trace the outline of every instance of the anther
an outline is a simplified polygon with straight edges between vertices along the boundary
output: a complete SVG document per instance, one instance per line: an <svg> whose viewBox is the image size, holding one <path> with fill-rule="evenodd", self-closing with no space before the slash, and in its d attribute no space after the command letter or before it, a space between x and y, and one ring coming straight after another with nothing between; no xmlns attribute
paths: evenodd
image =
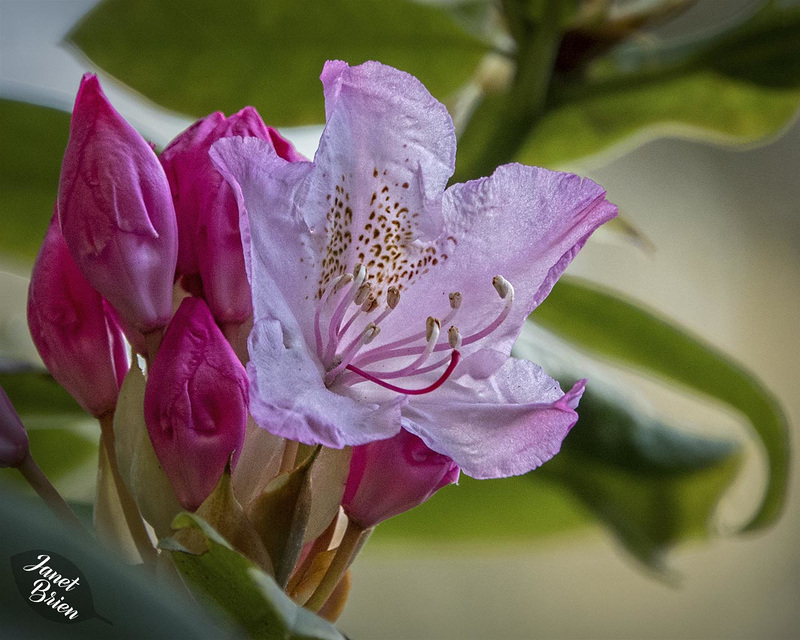
<svg viewBox="0 0 800 640"><path fill-rule="evenodd" d="M372 286L368 282L364 282L358 289L355 296L354 301L355 305L360 305L364 303L364 302L371 293Z"/></svg>
<svg viewBox="0 0 800 640"><path fill-rule="evenodd" d="M462 303L463 298L461 292L454 292L449 294L449 298L451 309L455 310L459 309Z"/></svg>
<svg viewBox="0 0 800 640"><path fill-rule="evenodd" d="M513 292L513 288L509 282L503 277L499 275L493 277L492 283L497 292L501 299L505 299L510 292L514 293Z"/></svg>
<svg viewBox="0 0 800 640"><path fill-rule="evenodd" d="M448 330L448 339L450 346L454 349L459 349L462 343L462 339L459 331L456 326L451 326Z"/></svg>
<svg viewBox="0 0 800 640"><path fill-rule="evenodd" d="M390 309L395 309L399 303L400 297L400 290L396 287L393 286L388 288L387 293L387 304Z"/></svg>
<svg viewBox="0 0 800 640"><path fill-rule="evenodd" d="M380 327L374 323L370 322L367 325L362 335L361 340L362 344L366 345L373 341L380 333Z"/></svg>
<svg viewBox="0 0 800 640"><path fill-rule="evenodd" d="M440 324L439 320L433 317L429 316L426 321L426 341L429 342L438 340L438 336L440 332ZM434 338L434 332L435 334L435 339L431 340Z"/></svg>
<svg viewBox="0 0 800 640"><path fill-rule="evenodd" d="M351 274L343 274L335 283L330 295L333 296L339 293L344 287L352 282L354 278Z"/></svg>
<svg viewBox="0 0 800 640"><path fill-rule="evenodd" d="M371 292L361 306L361 310L365 313L370 313L376 309L378 305L378 301Z"/></svg>

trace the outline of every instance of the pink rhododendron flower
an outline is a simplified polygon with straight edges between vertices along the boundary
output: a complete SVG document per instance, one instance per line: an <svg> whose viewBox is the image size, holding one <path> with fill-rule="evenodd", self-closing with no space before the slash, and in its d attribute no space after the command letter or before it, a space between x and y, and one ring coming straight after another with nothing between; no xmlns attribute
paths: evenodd
<svg viewBox="0 0 800 640"><path fill-rule="evenodd" d="M183 300L170 323L161 346L150 368L144 398L145 422L156 454L181 504L194 511L215 488L232 454L234 465L241 452L247 421L248 390L245 370L215 323L205 302L199 298L189 297Z"/></svg>
<svg viewBox="0 0 800 640"><path fill-rule="evenodd" d="M492 176L444 189L454 169L455 131L446 109L412 76L372 61L352 68L342 62L329 62L322 73L328 121L313 162L288 163L263 140L234 138L218 141L210 153L238 196L248 275L253 289L254 327L249 340L251 413L259 425L288 438L335 447L357 445L391 437L403 427L436 452L451 458L467 474L481 479L525 473L554 455L577 418L575 410L583 389L583 381L566 393L535 364L509 357L511 347L529 313L545 298L557 279L594 230L617 213L600 186L577 176L514 164L499 167Z"/></svg>
<svg viewBox="0 0 800 640"><path fill-rule="evenodd" d="M395 436L355 447L352 455L349 474L342 502L345 513L362 528L372 527L389 518L409 510L425 502L439 489L458 481L460 468L450 459L429 449L421 439L402 428Z"/></svg>
<svg viewBox="0 0 800 640"><path fill-rule="evenodd" d="M70 136L63 160L58 193L58 213L63 233L73 258L94 288L116 308L124 319L138 330L145 333L164 327L172 314L172 291L177 253L177 229L174 209L168 183L162 167L150 146L110 104L93 74L85 74L82 80L71 119Z"/></svg>
<svg viewBox="0 0 800 640"><path fill-rule="evenodd" d="M123 335L117 323L108 311L107 304L86 279L72 257L60 229L57 216L54 214L35 262L29 287L27 315L30 332L34 343L47 369L86 411L97 417L113 411L128 365Z"/></svg>
<svg viewBox="0 0 800 640"><path fill-rule="evenodd" d="M290 161L305 160L273 127L267 127L254 107L247 107L227 118L220 112L216 112L198 121L179 135L166 147L160 158L170 185L177 217L179 240L177 271L179 275L199 274L204 297L219 324L240 324L252 315L250 288L246 277L239 226L238 207L232 190L212 164L209 154L210 146L219 139L232 136L257 137L272 145L280 157Z"/></svg>

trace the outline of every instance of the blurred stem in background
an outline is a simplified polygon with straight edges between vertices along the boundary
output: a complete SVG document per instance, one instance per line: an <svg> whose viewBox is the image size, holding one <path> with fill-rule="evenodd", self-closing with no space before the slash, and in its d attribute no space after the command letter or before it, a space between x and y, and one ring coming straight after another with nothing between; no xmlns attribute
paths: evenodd
<svg viewBox="0 0 800 640"><path fill-rule="evenodd" d="M544 110L555 63L562 37L561 27L563 3L553 0L540 2L539 20L533 20L529 12L530 8L525 0L503 0L505 15L510 31L516 42L515 69L511 85L506 93L494 97L493 114L485 122L483 112L487 107L479 107L470 119L459 140L460 149L468 148L471 162L460 164L452 182L462 182L491 174L497 166L508 162L515 157L523 141L520 132L528 131Z"/></svg>

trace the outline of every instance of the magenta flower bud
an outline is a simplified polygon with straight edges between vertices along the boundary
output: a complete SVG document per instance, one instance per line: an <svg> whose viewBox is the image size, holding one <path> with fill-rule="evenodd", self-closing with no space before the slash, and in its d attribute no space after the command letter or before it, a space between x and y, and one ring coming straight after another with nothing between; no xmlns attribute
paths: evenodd
<svg viewBox="0 0 800 640"><path fill-rule="evenodd" d="M183 300L169 325L163 341L150 369L144 397L145 421L154 449L179 501L185 508L194 511L215 488L232 453L236 463L244 440L248 410L248 382L245 370L214 321L205 302L198 298L190 297Z"/></svg>
<svg viewBox="0 0 800 640"><path fill-rule="evenodd" d="M199 274L203 283L204 296L217 322L221 324L241 324L252 314L251 294L245 271L242 245L239 228L239 210L233 191L213 165L209 155L210 146L221 138L235 136L256 137L268 142L280 156L289 161L304 159L275 129L266 126L254 107L247 107L226 119L222 112L216 112L197 122L174 139L162 153L161 158L171 189L178 222L179 246L177 269L180 275Z"/></svg>
<svg viewBox="0 0 800 640"><path fill-rule="evenodd" d="M174 209L166 177L157 157L146 141L111 106L94 75L86 74L82 79L72 116L69 140L64 157L59 185L58 208L62 230L72 255L86 277L99 293L109 301L132 326L144 333L164 327L171 318L173 281L177 256L177 230Z"/></svg>
<svg viewBox="0 0 800 640"><path fill-rule="evenodd" d="M450 457L431 451L419 437L403 429L399 433L390 438L354 447L346 486L342 504L348 517L364 528L372 527L385 520L419 505L428 500L440 488L458 481L460 470Z"/></svg>
<svg viewBox="0 0 800 640"><path fill-rule="evenodd" d="M127 371L127 358L123 335L118 325L106 312L103 299L83 275L71 255L54 214L35 262L30 281L27 312L29 329L35 345L46 367L53 376L76 400L87 411L97 418L114 409L120 386Z"/></svg>
<svg viewBox="0 0 800 640"><path fill-rule="evenodd" d="M17 467L25 460L29 451L29 443L26 431L18 415L6 393L0 385L0 467Z"/></svg>

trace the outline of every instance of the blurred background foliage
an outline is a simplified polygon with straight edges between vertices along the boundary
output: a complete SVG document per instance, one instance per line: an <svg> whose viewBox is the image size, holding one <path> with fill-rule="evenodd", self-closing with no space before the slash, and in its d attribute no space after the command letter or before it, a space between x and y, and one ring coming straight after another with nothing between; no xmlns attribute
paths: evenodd
<svg viewBox="0 0 800 640"><path fill-rule="evenodd" d="M325 59L341 58L353 65L373 58L415 74L451 109L459 134L457 181L490 174L497 165L514 160L559 169L591 156L595 162L655 136L676 134L726 144L754 143L778 134L793 117L800 103L800 8L787 2L765 2L742 19L694 38L672 39L658 32L696 4L689 0L623 1L601 0L330 0L313 4L283 0L239 0L234 6L212 0L103 0L67 36L104 76L112 76L157 104L190 117L255 105L269 124L296 126L325 122L318 76ZM740 469L744 444L732 434L712 436L656 418L609 380L590 386L580 406L580 422L556 458L529 476L478 482L463 478L460 488L443 491L422 507L380 526L374 540L428 542L530 540L600 522L647 568L666 577L665 553L680 542L712 535L714 509ZM658 314L586 282L565 278L530 319L542 336L548 331L582 351L658 378L687 394L708 397L740 413L769 461L769 481L758 509L741 528L752 530L768 526L779 517L786 493L789 450L786 419L771 393L742 366ZM0 158L1 215L0 255L30 266L51 214L69 122L68 113L3 98L0 102L0 139L6 152ZM11 338L0 332L0 380L30 430L33 454L57 485L66 477L92 477L96 464L96 439L76 404L37 366L8 357ZM566 383L580 376L580 369L554 354L550 371ZM518 345L517 354L537 360L538 349ZM0 480L15 482L14 472L1 469Z"/></svg>

